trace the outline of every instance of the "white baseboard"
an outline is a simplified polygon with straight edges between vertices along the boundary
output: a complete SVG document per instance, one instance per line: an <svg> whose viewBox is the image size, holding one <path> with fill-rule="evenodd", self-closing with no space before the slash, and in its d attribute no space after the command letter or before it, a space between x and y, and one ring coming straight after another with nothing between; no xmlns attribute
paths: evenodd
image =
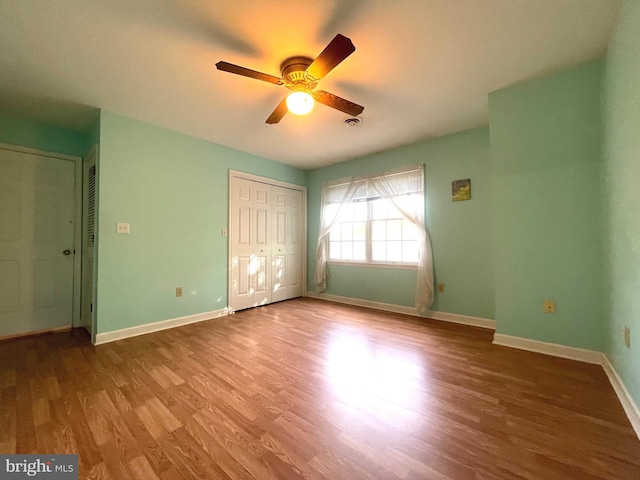
<svg viewBox="0 0 640 480"><path fill-rule="evenodd" d="M133 327L97 334L92 336L92 343L96 345L155 332L176 327L190 324L225 316L229 315L229 308L222 309L183 317L182 317L151 323Z"/></svg>
<svg viewBox="0 0 640 480"><path fill-rule="evenodd" d="M603 368L608 377L610 382L613 387L634 430L640 440L640 410L636 404L619 376L606 355L603 355Z"/></svg>
<svg viewBox="0 0 640 480"><path fill-rule="evenodd" d="M489 319L435 311L428 311L423 314L419 314L415 308L360 299L329 294L308 292L305 296L312 298L346 304L370 308L397 313L455 323L495 330L495 321Z"/></svg>
<svg viewBox="0 0 640 480"><path fill-rule="evenodd" d="M601 365L603 364L603 355L601 352L573 347L539 341L495 333L493 342L494 344L543 354L580 361L587 363Z"/></svg>

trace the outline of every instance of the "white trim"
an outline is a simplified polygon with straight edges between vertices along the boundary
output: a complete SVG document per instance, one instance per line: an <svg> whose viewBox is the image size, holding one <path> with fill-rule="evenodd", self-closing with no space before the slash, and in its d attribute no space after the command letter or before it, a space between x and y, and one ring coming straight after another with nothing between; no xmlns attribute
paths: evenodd
<svg viewBox="0 0 640 480"><path fill-rule="evenodd" d="M73 263L73 290L72 323L72 327L79 327L81 316L81 310L82 260L82 212L83 208L82 197L82 171L83 161L82 157L71 157L75 164L74 173L74 194L75 198L74 207L74 245L73 250L74 254Z"/></svg>
<svg viewBox="0 0 640 480"><path fill-rule="evenodd" d="M53 158L72 161L81 161L83 157L65 154L43 150L27 147L2 143L0 143L0 149L12 151L22 153L35 155L44 157Z"/></svg>
<svg viewBox="0 0 640 480"><path fill-rule="evenodd" d="M414 316L421 318L426 318L488 329L495 330L495 320L481 318L445 312L433 311L428 311L423 314L419 314L414 307L403 306L373 301L322 293L307 292L306 297L346 304L358 306Z"/></svg>
<svg viewBox="0 0 640 480"><path fill-rule="evenodd" d="M495 330L495 320L487 319L479 317L467 316L463 315L437 311L427 311L423 316L437 320L477 327L493 330Z"/></svg>
<svg viewBox="0 0 640 480"><path fill-rule="evenodd" d="M339 260L327 260L328 265L356 267L369 267L390 269L403 270L417 270L418 266L416 263L408 264L410 263L402 263L386 262L388 263L374 262L351 261Z"/></svg>
<svg viewBox="0 0 640 480"><path fill-rule="evenodd" d="M583 362L592 364L603 365L603 354L601 352L556 344L502 334L496 333L494 336L493 344L503 346L554 356Z"/></svg>
<svg viewBox="0 0 640 480"><path fill-rule="evenodd" d="M241 178L265 184L278 186L289 189L306 191L306 187L302 185L299 185L277 180L268 177L264 177L252 174L231 169L229 169L230 178L232 177Z"/></svg>
<svg viewBox="0 0 640 480"><path fill-rule="evenodd" d="M603 368L631 424L637 436L640 440L640 410L625 386L606 354L603 354Z"/></svg>
<svg viewBox="0 0 640 480"><path fill-rule="evenodd" d="M92 335L92 343L96 345L155 332L208 320L229 315L229 309L225 308L218 310L187 316L155 322L113 331L109 332Z"/></svg>

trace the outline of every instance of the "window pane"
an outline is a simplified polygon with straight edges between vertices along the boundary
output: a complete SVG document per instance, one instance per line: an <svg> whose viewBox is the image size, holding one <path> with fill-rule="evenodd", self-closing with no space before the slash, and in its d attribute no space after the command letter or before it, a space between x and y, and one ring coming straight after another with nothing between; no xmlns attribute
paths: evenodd
<svg viewBox="0 0 640 480"><path fill-rule="evenodd" d="M367 219L367 213L368 207L367 202L357 202L354 204L354 220L359 221L366 221Z"/></svg>
<svg viewBox="0 0 640 480"><path fill-rule="evenodd" d="M372 217L374 220L387 219L387 203L384 199L380 199L372 201Z"/></svg>
<svg viewBox="0 0 640 480"><path fill-rule="evenodd" d="M401 213L391 201L387 201L387 218L398 218L402 219L403 217L402 213Z"/></svg>
<svg viewBox="0 0 640 480"><path fill-rule="evenodd" d="M330 233L329 239L331 243L332 242L340 241L340 236L341 228L339 224L333 227Z"/></svg>
<svg viewBox="0 0 640 480"><path fill-rule="evenodd" d="M325 218L333 219L335 216L338 209L339 204L329 204L325 206L324 212L326 217Z"/></svg>
<svg viewBox="0 0 640 480"><path fill-rule="evenodd" d="M350 223L345 223L341 225L341 239L343 242L346 241L351 241L352 239L352 224Z"/></svg>
<svg viewBox="0 0 640 480"><path fill-rule="evenodd" d="M341 253L341 247L339 242L330 242L329 245L329 258L335 260L340 259Z"/></svg>
<svg viewBox="0 0 640 480"><path fill-rule="evenodd" d="M341 254L341 258L344 260L352 260L353 258L352 247L352 243L350 242L344 242L342 243Z"/></svg>
<svg viewBox="0 0 640 480"><path fill-rule="evenodd" d="M402 242L396 241L387 241L387 261L393 261L397 262L402 261Z"/></svg>
<svg viewBox="0 0 640 480"><path fill-rule="evenodd" d="M366 260L366 244L364 241L358 242L353 242L353 260L364 261Z"/></svg>
<svg viewBox="0 0 640 480"><path fill-rule="evenodd" d="M372 261L386 261L386 242L382 241L372 241Z"/></svg>
<svg viewBox="0 0 640 480"><path fill-rule="evenodd" d="M353 221L354 213L354 204L350 204L345 206L341 213L339 220L340 223Z"/></svg>
<svg viewBox="0 0 640 480"><path fill-rule="evenodd" d="M401 240L402 224L402 220L387 220L387 240Z"/></svg>
<svg viewBox="0 0 640 480"><path fill-rule="evenodd" d="M372 240L377 241L386 239L386 222L378 220L379 221L372 221L371 226L371 230Z"/></svg>
<svg viewBox="0 0 640 480"><path fill-rule="evenodd" d="M366 239L366 222L357 222L353 224L353 240L356 241L365 241Z"/></svg>
<svg viewBox="0 0 640 480"><path fill-rule="evenodd" d="M402 229L402 239L405 240L414 240L417 238L416 229L414 225L408 221L407 220L403 220Z"/></svg>
<svg viewBox="0 0 640 480"><path fill-rule="evenodd" d="M402 261L407 262L418 263L418 258L417 241L402 241Z"/></svg>

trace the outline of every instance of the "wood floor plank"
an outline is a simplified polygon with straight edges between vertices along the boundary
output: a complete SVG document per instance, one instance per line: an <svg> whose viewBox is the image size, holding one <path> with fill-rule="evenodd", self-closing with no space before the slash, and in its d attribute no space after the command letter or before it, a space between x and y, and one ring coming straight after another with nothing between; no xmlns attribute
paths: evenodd
<svg viewBox="0 0 640 480"><path fill-rule="evenodd" d="M160 480L150 465L148 461L145 456L141 455L142 456L137 457L129 462L129 469L132 473L132 478L139 480Z"/></svg>
<svg viewBox="0 0 640 480"><path fill-rule="evenodd" d="M309 299L299 299L239 312L225 317L94 347L80 330L0 342L0 453L78 453L80 479L201 479L418 480L478 480L633 479L640 478L640 443L601 367L492 345L492 331Z"/></svg>

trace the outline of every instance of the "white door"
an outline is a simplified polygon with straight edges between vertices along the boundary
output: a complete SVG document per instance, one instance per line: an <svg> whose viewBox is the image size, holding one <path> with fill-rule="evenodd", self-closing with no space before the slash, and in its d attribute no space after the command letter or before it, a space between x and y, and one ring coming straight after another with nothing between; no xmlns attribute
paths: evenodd
<svg viewBox="0 0 640 480"><path fill-rule="evenodd" d="M74 250L74 197L75 165L73 161L50 158L37 155L0 149L0 337L72 326Z"/></svg>
<svg viewBox="0 0 640 480"><path fill-rule="evenodd" d="M229 289L229 307L233 310L239 310L296 297L303 295L305 215L303 190L292 186L272 184L270 180L259 177L245 178L238 172L232 172L230 176L229 221L229 256L230 260Z"/></svg>
<svg viewBox="0 0 640 480"><path fill-rule="evenodd" d="M265 304L271 302L271 288L270 277L271 271L270 244L271 240L269 202L270 194L268 185L234 177L230 183L230 238L229 236L231 261L230 268L230 307L237 310Z"/></svg>
<svg viewBox="0 0 640 480"><path fill-rule="evenodd" d="M303 209L303 192L299 190L293 190L289 189L287 193L288 201L288 207L287 216L289 223L287 253L287 298L295 298L303 295L303 242L305 215Z"/></svg>
<svg viewBox="0 0 640 480"><path fill-rule="evenodd" d="M302 217L302 191L272 185L273 212L272 219L272 262L273 266L272 273L272 301L279 301L301 296L303 292L302 283L302 239L303 225L301 221Z"/></svg>

